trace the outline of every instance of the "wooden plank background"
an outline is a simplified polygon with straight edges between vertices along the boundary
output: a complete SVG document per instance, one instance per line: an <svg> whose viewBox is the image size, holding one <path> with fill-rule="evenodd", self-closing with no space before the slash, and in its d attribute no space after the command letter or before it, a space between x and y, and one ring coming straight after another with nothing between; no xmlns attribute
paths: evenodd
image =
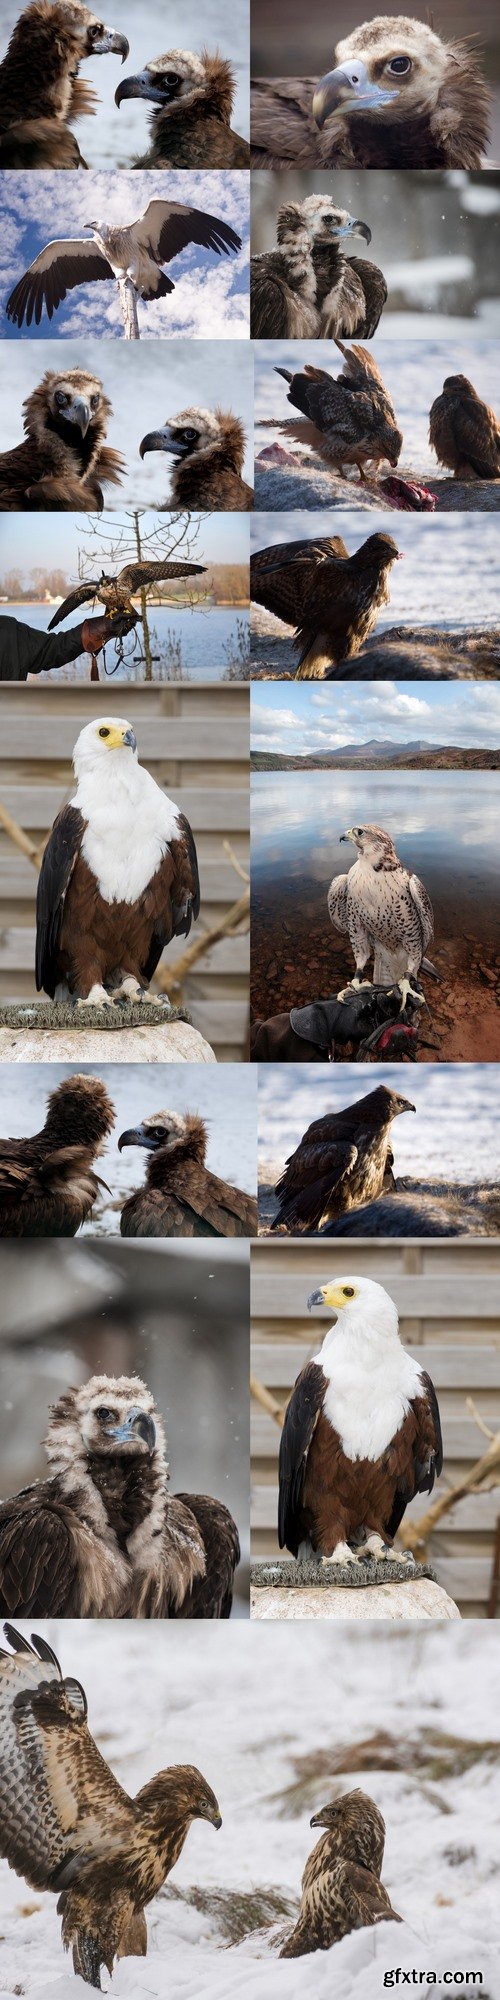
<svg viewBox="0 0 500 2000"><path fill-rule="evenodd" d="M74 788L70 755L79 732L95 715L126 715L136 730L140 759L188 817L196 838L200 867L202 903L201 918L188 940L217 925L243 891L243 883L222 845L226 837L242 867L248 868L249 783L248 778L249 688L238 684L143 686L113 684L59 686L31 684L0 688L0 801L37 845L48 832L57 812ZM218 1060L237 1061L245 1059L248 1016L249 938L224 938L196 965L185 986L185 1000L195 1024L214 1048ZM4 999L32 998L34 994L34 912L37 876L34 868L0 827L0 996ZM177 939L163 956L168 964L179 957L186 941Z"/></svg>
<svg viewBox="0 0 500 2000"><path fill-rule="evenodd" d="M367 1276L384 1285L399 1309L402 1341L429 1372L438 1392L443 1429L445 1462L442 1486L454 1483L482 1454L487 1442L465 1404L470 1395L482 1419L493 1431L500 1428L500 1242L459 1239L422 1243L365 1241L349 1248L349 1259L338 1256L341 1245L320 1249L317 1244L280 1240L252 1244L252 1372L283 1407L286 1403L298 1372L320 1346L329 1322L326 1314L307 1315L307 1294L336 1274ZM457 1601L462 1616L485 1617L489 1592L494 1534L500 1511L500 1489L461 1500L431 1540L430 1555L441 1583ZM254 1555L278 1554L276 1529L279 1428L254 1399L252 1406L252 1522ZM430 1500L425 1494L412 1504L412 1518L425 1512Z"/></svg>

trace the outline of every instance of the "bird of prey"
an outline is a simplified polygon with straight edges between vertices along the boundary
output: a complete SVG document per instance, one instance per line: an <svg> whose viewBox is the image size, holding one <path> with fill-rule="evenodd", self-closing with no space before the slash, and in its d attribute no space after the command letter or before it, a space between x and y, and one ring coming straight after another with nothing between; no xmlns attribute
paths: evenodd
<svg viewBox="0 0 500 2000"><path fill-rule="evenodd" d="M411 1102L384 1085L380 1085L355 1103L313 1121L288 1160L276 1186L279 1206L272 1225L273 1231L284 1225L291 1234L310 1234L352 1209L361 1207L385 1191L393 1191L395 1186L392 1170L391 1125L394 1117L416 1109Z"/></svg>
<svg viewBox="0 0 500 2000"><path fill-rule="evenodd" d="M252 553L250 562L251 598L284 622L296 626L300 620L305 599L314 582L320 567L333 559L348 558L348 550L341 536L291 541L282 545L278 543Z"/></svg>
<svg viewBox="0 0 500 2000"><path fill-rule="evenodd" d="M237 1528L225 1505L206 1495L170 1494L164 1428L151 1392L137 1376L116 1378L98 1374L83 1385L63 1391L52 1411L45 1443L50 1473L0 1504L0 1608L3 1614L29 1616L228 1619L231 1609L234 1571L240 1555Z"/></svg>
<svg viewBox="0 0 500 2000"><path fill-rule="evenodd" d="M390 599L389 580L392 564L400 558L395 540L387 533L373 533L352 556L346 558L333 555L320 565L303 601L294 642L299 654L296 678L332 678L334 669L356 656L376 625L379 610Z"/></svg>
<svg viewBox="0 0 500 2000"><path fill-rule="evenodd" d="M302 1879L300 1911L295 1927L279 1953L280 1958L293 1958L318 1950L325 1950L353 1931L385 1921L401 1921L391 1904L389 1896L380 1879L385 1841L385 1823L373 1800L360 1790L355 1790L325 1806L311 1818L310 1827L326 1829L307 1860Z"/></svg>
<svg viewBox="0 0 500 2000"><path fill-rule="evenodd" d="M70 127L70 121L94 112L96 93L79 78L79 65L84 59L109 52L121 54L123 62L130 51L127 39L104 24L81 0L32 0L17 19L0 72L0 169L73 169L87 167Z"/></svg>
<svg viewBox="0 0 500 2000"><path fill-rule="evenodd" d="M63 1678L58 1660L46 1640L33 1633L31 1643L8 1623L4 1632L12 1652L0 1652L0 1728L2 1744L2 1767L0 1791L0 1852L14 1870L38 1891L49 1889L59 1895L57 1909L62 1918L62 1942L66 1949L72 1947L74 1970L90 1986L101 1991L101 1966L112 1975L115 1957L146 1956L148 1940L144 1907L158 1894L180 1854L192 1822L201 1819L218 1829L222 1824L217 1798L197 1768L179 1764L156 1773L132 1799L118 1782L88 1729L86 1695L79 1681L70 1676Z"/></svg>
<svg viewBox="0 0 500 2000"><path fill-rule="evenodd" d="M368 350L355 344L348 348L337 338L336 344L344 358L344 365L339 376L334 378L325 370L307 364L297 374L280 367L276 371L289 384L288 401L301 412L305 421L289 420L283 424L283 429L298 441L310 445L326 464L341 473L345 465L355 465L363 482L366 476L364 468L367 461L377 464L386 459L395 469L402 448L403 434L398 427L393 405L379 369Z"/></svg>
<svg viewBox="0 0 500 2000"><path fill-rule="evenodd" d="M137 97L145 99L155 107L151 122L151 144L148 153L134 163L138 168L213 169L244 168L250 165L249 144L230 128L235 85L233 66L217 52L212 57L205 48L200 55L175 48L149 62L140 72L123 79L115 94L117 107L126 99Z"/></svg>
<svg viewBox="0 0 500 2000"><path fill-rule="evenodd" d="M368 245L372 236L367 224L340 208L326 195L311 194L301 202L290 201L279 209L277 224L277 248L254 256L251 261L251 332L254 338L354 337L369 338L375 333L387 295L387 285L378 267L365 258L346 257L345 242L354 235L361 235Z"/></svg>
<svg viewBox="0 0 500 2000"><path fill-rule="evenodd" d="M22 444L0 455L0 511L47 511L100 512L105 505L101 482L119 486L124 465L123 456L105 443L112 407L100 379L85 369L76 368L66 371L49 369L23 405L25 438Z"/></svg>
<svg viewBox="0 0 500 2000"><path fill-rule="evenodd" d="M445 378L442 391L431 406L429 421L429 440L441 465L451 469L455 478L464 481L491 480L500 479L500 425L492 408L482 401L470 381L462 374Z"/></svg>
<svg viewBox="0 0 500 2000"><path fill-rule="evenodd" d="M150 451L160 450L172 455L175 460L170 497L166 505L180 511L251 511L253 507L253 490L242 478L245 443L245 435L241 421L230 412L195 407L189 407L166 419L163 426L147 434L140 443L140 458Z"/></svg>
<svg viewBox="0 0 500 2000"><path fill-rule="evenodd" d="M145 1148L149 1155L146 1185L125 1201L121 1217L121 1235L128 1237L248 1237L257 1233L257 1205L255 1199L219 1178L206 1167L207 1129L202 1117L166 1110L151 1114L136 1128L126 1130L119 1138L119 1150L133 1145Z"/></svg>
<svg viewBox="0 0 500 2000"><path fill-rule="evenodd" d="M356 967L353 984L357 988L366 983L366 972L372 953L374 961L373 978L376 985L399 985L404 1008L408 994L421 999L418 975L434 932L433 910L427 891L417 876L409 872L399 858L390 835L376 824L349 828L341 837L341 841L351 841L357 850L357 859L347 874L334 877L328 892L328 909L333 928L349 936Z"/></svg>
<svg viewBox="0 0 500 2000"><path fill-rule="evenodd" d="M114 1107L103 1082L98 1077L74 1074L62 1081L49 1096L46 1120L42 1130L29 1138L0 1140L0 1238L73 1236L90 1215L99 1190L99 1180L91 1168L114 1124Z"/></svg>
<svg viewBox="0 0 500 2000"><path fill-rule="evenodd" d="M101 218L86 225L92 232L92 238L56 239L45 246L11 293L6 308L8 317L20 327L40 322L44 305L49 319L71 289L91 281L129 278L141 298L146 301L165 297L175 289L174 282L162 269L192 243L219 254L236 252L241 247L241 239L231 226L211 214L179 202L153 199L143 214L129 226L111 225Z"/></svg>
<svg viewBox="0 0 500 2000"><path fill-rule="evenodd" d="M323 167L480 169L489 139L491 98L480 71L477 59L466 42L446 41L426 22L403 16L384 16L360 24L334 48L333 65L318 82L309 77L256 80L252 95L252 164L272 168Z"/></svg>
<svg viewBox="0 0 500 2000"><path fill-rule="evenodd" d="M331 1281L309 1294L308 1310L325 1306L333 1310L333 1321L318 1352L300 1373L290 1398L281 1435L279 1466L279 1541L300 1561L325 1560L344 1566L366 1561L413 1561L413 1557L393 1552L393 1541L409 1503L418 1493L430 1493L442 1470L443 1458L439 1412L432 1380L400 1342L397 1307L384 1288L373 1280L355 1276Z"/></svg>
<svg viewBox="0 0 500 2000"><path fill-rule="evenodd" d="M142 560L128 562L114 578L103 572L99 578L83 582L75 587L57 607L49 623L49 630L53 629L83 603L98 600L105 605L105 615L110 621L119 614L133 612L132 595L150 584L170 579L182 578L205 573L205 566L181 561L150 561Z"/></svg>

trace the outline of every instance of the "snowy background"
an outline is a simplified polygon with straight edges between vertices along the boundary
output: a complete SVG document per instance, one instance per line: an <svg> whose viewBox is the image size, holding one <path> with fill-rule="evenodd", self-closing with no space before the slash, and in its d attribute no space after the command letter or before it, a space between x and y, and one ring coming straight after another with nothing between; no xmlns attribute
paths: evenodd
<svg viewBox="0 0 500 2000"><path fill-rule="evenodd" d="M422 474L443 475L428 441L429 413L433 400L441 393L445 376L462 373L471 381L482 398L500 412L500 348L494 341L477 338L474 342L452 337L444 342L435 338L418 341L401 337L397 345L387 338L387 323L383 321L369 349L376 361L394 405L398 426L404 435L400 464ZM345 360L332 343L310 342L258 342L255 346L255 454L277 441L292 451L307 465L318 463L315 453L306 452L278 430L268 429L266 419L294 419L294 408L288 400L287 384L274 371L282 366L295 373L307 364L325 369L337 379Z"/></svg>
<svg viewBox="0 0 500 2000"><path fill-rule="evenodd" d="M389 583L390 603L381 608L377 624L378 637L393 626L417 624L455 633L472 625L482 628L498 625L498 584L496 572L499 549L499 531L496 519L471 514L434 517L398 514L396 524L388 523L387 513L370 512L369 521L353 512L322 510L321 535L342 535L350 554L359 548L370 533L391 532L406 560L392 564ZM251 543L256 549L295 539L313 537L317 530L317 515L298 510L292 514L261 513L251 519Z"/></svg>
<svg viewBox="0 0 500 2000"><path fill-rule="evenodd" d="M259 1138L261 1166L284 1159L297 1145L311 1120L342 1109L383 1083L416 1105L417 1117L407 1113L395 1119L391 1132L395 1176L445 1176L451 1181L465 1178L473 1184L500 1177L500 1093L497 1071L478 1065L461 1064L459 1072L453 1065L429 1065L420 1069L379 1063L375 1078L372 1065L359 1064L349 1078L335 1075L332 1065L327 1082L320 1066L259 1066Z"/></svg>

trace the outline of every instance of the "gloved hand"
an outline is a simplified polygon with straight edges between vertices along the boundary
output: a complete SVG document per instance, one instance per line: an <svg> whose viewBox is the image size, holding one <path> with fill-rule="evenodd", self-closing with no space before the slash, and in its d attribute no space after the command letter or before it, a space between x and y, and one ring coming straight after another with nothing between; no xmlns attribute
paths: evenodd
<svg viewBox="0 0 500 2000"><path fill-rule="evenodd" d="M82 650L97 654L109 640L117 637L122 638L139 623L139 614L135 612L118 614L111 619L103 615L85 620L82 625Z"/></svg>

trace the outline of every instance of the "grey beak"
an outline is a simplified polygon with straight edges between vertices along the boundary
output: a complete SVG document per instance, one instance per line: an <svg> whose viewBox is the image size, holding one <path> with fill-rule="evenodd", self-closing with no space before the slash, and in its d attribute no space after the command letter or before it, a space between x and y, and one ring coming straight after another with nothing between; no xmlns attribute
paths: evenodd
<svg viewBox="0 0 500 2000"><path fill-rule="evenodd" d="M327 119L335 112L341 112L346 96L352 97L353 89L351 81L346 71L339 67L325 74L317 86L313 96L312 113L318 128L322 130Z"/></svg>
<svg viewBox="0 0 500 2000"><path fill-rule="evenodd" d="M307 1301L307 1308L309 1312L318 1306L324 1307L324 1301L322 1291L319 1287L309 1295Z"/></svg>
<svg viewBox="0 0 500 2000"><path fill-rule="evenodd" d="M83 438L86 434L90 423L91 413L89 405L85 399L81 398L75 398L71 410L71 414L68 413L68 420L76 425L80 429Z"/></svg>
<svg viewBox="0 0 500 2000"><path fill-rule="evenodd" d="M92 54L112 53L121 54L123 64L129 54L129 44L126 37L110 29L105 29L101 38L100 42L94 42L92 50Z"/></svg>
<svg viewBox="0 0 500 2000"><path fill-rule="evenodd" d="M358 59L349 70L340 66L325 74L318 84L314 93L312 106L313 118L321 131L328 118L336 115L340 116L351 111L378 110L393 101L397 91L386 90L381 86L371 82L364 62Z"/></svg>
<svg viewBox="0 0 500 2000"><path fill-rule="evenodd" d="M152 1134L147 1132L146 1127L142 1124L135 1128L127 1129L120 1137L118 1143L118 1149L120 1152L127 1146L136 1146L153 1151L156 1149L156 1142Z"/></svg>
<svg viewBox="0 0 500 2000"><path fill-rule="evenodd" d="M140 443L139 450L142 460L147 452L165 449L164 434L161 430L157 430L146 435Z"/></svg>
<svg viewBox="0 0 500 2000"><path fill-rule="evenodd" d="M115 104L119 107L122 100L137 97L161 104L165 101L165 94L153 84L152 80L147 71L143 71L134 75L129 76L121 81L115 93Z"/></svg>
<svg viewBox="0 0 500 2000"><path fill-rule="evenodd" d="M355 219L353 226L353 233L360 234L369 246L372 238L372 233L368 225L363 221L359 219Z"/></svg>
<svg viewBox="0 0 500 2000"><path fill-rule="evenodd" d="M123 739L123 746L130 747L134 750L137 748L137 741L134 730L130 726L125 733Z"/></svg>

